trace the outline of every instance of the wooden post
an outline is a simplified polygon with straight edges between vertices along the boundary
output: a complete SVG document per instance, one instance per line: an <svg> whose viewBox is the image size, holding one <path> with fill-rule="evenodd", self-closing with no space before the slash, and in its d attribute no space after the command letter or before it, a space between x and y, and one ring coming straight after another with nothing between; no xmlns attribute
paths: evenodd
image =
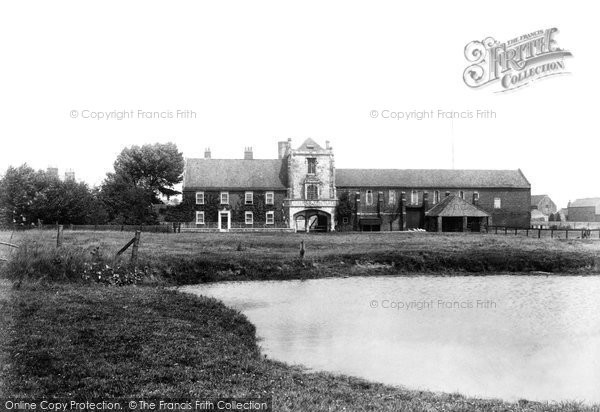
<svg viewBox="0 0 600 412"><path fill-rule="evenodd" d="M138 251L140 239L141 231L137 230L135 233L134 241L132 246L132 250L131 261L135 266L137 264L138 256Z"/></svg>
<svg viewBox="0 0 600 412"><path fill-rule="evenodd" d="M62 245L63 227L63 225L58 225L57 230L57 239L56 243L57 247L61 247Z"/></svg>
<svg viewBox="0 0 600 412"><path fill-rule="evenodd" d="M527 229L526 230L526 236L528 237L529 232L529 228Z"/></svg>
<svg viewBox="0 0 600 412"><path fill-rule="evenodd" d="M551 229L551 238L553 238L554 229Z"/></svg>
<svg viewBox="0 0 600 412"><path fill-rule="evenodd" d="M541 238L541 228L538 228L538 239Z"/></svg>
<svg viewBox="0 0 600 412"><path fill-rule="evenodd" d="M568 235L569 231L570 230L566 229L565 230L566 237L564 238L568 239Z"/></svg>
<svg viewBox="0 0 600 412"><path fill-rule="evenodd" d="M498 226L495 226L495 234L498 234Z"/></svg>
<svg viewBox="0 0 600 412"><path fill-rule="evenodd" d="M518 228L515 228L515 236L518 235Z"/></svg>
<svg viewBox="0 0 600 412"><path fill-rule="evenodd" d="M504 232L506 232L503 234L507 235L508 227L505 226L504 228Z"/></svg>

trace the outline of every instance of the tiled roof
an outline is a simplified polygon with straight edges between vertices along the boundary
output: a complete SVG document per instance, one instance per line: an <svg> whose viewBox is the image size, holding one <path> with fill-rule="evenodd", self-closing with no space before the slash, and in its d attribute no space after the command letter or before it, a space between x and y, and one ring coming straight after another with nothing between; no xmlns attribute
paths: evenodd
<svg viewBox="0 0 600 412"><path fill-rule="evenodd" d="M336 169L336 186L341 187L400 187L423 188L484 188L488 187L505 188L530 188L530 184L520 170L467 170L445 169Z"/></svg>
<svg viewBox="0 0 600 412"><path fill-rule="evenodd" d="M183 186L184 190L205 188L224 189L262 189L285 190L287 186L287 169L281 159L205 159L186 159Z"/></svg>
<svg viewBox="0 0 600 412"><path fill-rule="evenodd" d="M569 203L569 208L576 207L595 207L596 211L595 214L600 214L600 198L584 198L582 199L578 199L574 201Z"/></svg>
<svg viewBox="0 0 600 412"><path fill-rule="evenodd" d="M451 195L446 197L432 208L426 212L426 216L437 217L437 216L448 217L488 217L490 215L481 209L454 195Z"/></svg>
<svg viewBox="0 0 600 412"><path fill-rule="evenodd" d="M531 205L533 206L537 206L541 200L548 196L546 195L531 195Z"/></svg>

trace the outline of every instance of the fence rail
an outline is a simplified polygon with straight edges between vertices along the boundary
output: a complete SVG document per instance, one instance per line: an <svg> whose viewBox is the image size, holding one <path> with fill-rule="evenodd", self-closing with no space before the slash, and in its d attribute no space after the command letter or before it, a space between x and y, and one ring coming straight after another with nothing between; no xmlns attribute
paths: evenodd
<svg viewBox="0 0 600 412"><path fill-rule="evenodd" d="M543 228L539 227L535 228L520 228L501 226L488 226L487 233L502 235L512 235L517 236L519 235L528 237L539 238L575 239L600 239L600 229L595 229L581 228L575 229L566 227L548 228Z"/></svg>

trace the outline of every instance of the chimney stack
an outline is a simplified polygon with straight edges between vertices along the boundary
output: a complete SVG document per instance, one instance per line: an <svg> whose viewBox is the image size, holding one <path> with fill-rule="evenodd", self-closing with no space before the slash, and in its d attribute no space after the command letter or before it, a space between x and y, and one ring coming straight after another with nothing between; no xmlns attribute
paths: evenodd
<svg viewBox="0 0 600 412"><path fill-rule="evenodd" d="M253 158L253 154L252 147L246 147L245 150L244 155L244 159L247 160L252 160Z"/></svg>
<svg viewBox="0 0 600 412"><path fill-rule="evenodd" d="M54 167L48 167L46 173L51 176L57 178L59 177L58 170L58 168Z"/></svg>
<svg viewBox="0 0 600 412"><path fill-rule="evenodd" d="M286 141L279 141L278 144L278 159L283 159L285 156L287 152L288 142Z"/></svg>
<svg viewBox="0 0 600 412"><path fill-rule="evenodd" d="M65 181L75 181L75 173L73 170L69 169L70 170L65 171Z"/></svg>
<svg viewBox="0 0 600 412"><path fill-rule="evenodd" d="M326 140L326 149L330 150L331 149L330 142L329 140Z"/></svg>
<svg viewBox="0 0 600 412"><path fill-rule="evenodd" d="M211 159L211 152L210 148L206 148L204 154L204 158L207 159Z"/></svg>

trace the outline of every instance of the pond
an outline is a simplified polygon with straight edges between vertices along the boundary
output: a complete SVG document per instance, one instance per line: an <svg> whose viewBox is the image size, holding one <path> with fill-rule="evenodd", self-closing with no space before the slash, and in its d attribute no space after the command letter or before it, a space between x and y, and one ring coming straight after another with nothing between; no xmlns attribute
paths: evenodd
<svg viewBox="0 0 600 412"><path fill-rule="evenodd" d="M329 278L303 281L231 282L183 287L183 291L214 297L243 312L256 327L262 349L268 357L291 364L301 364L311 369L351 375L374 381L416 389L459 393L469 396L504 399L510 401L521 399L548 401L574 400L600 403L600 277L554 276L498 276L442 276Z"/></svg>

